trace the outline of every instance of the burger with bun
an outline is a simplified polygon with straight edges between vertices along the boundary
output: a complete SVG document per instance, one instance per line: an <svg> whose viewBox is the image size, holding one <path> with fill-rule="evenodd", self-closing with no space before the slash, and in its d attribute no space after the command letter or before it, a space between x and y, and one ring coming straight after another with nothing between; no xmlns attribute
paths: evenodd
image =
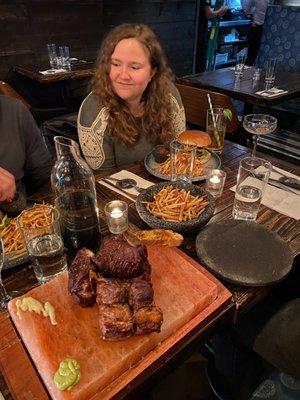
<svg viewBox="0 0 300 400"><path fill-rule="evenodd" d="M178 141L185 144L190 145L196 145L197 147L197 154L196 156L198 161L200 161L202 165L203 164L207 162L210 158L211 157L211 153L207 150L204 148L210 145L212 141L211 140L210 135L203 131L193 130L189 130L181 133L177 138Z"/></svg>

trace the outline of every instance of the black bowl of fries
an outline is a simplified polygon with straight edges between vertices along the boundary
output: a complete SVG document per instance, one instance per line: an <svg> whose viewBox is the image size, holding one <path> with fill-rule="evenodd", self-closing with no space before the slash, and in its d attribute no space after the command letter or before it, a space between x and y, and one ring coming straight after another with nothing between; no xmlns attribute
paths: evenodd
<svg viewBox="0 0 300 400"><path fill-rule="evenodd" d="M137 196L136 207L137 211L141 219L153 228L166 229L170 229L179 233L183 233L197 230L206 225L213 215L215 207L215 200L213 196L201 187L181 181L175 182L162 182L151 186Z"/></svg>

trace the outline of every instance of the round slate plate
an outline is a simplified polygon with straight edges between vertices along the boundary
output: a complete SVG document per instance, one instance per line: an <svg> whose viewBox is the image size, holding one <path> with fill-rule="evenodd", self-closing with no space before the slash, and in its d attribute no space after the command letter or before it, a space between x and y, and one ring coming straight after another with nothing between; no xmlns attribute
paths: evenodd
<svg viewBox="0 0 300 400"><path fill-rule="evenodd" d="M167 181L171 180L171 176L169 175L162 174L158 171L159 163L156 162L153 155L153 151L159 147L167 147L163 145L157 145L151 152L147 154L144 160L144 163L145 167L150 174L163 180L167 180ZM203 181L206 177L206 171L213 169L217 169L221 166L221 161L219 157L216 153L212 152L211 153L211 157L209 161L207 163L203 164L203 168L202 175L198 176L193 179L193 182Z"/></svg>
<svg viewBox="0 0 300 400"><path fill-rule="evenodd" d="M136 209L141 219L151 227L161 229L170 229L176 232L188 232L198 230L208 222L213 215L215 207L215 200L213 196L201 187L180 181L178 182L162 182L151 186L144 192L139 194L136 201ZM164 187L171 185L175 187L183 188L189 191L194 196L200 195L201 196L205 196L209 202L205 209L199 217L190 221L178 222L166 221L156 217L147 210L145 204L142 203L145 201L153 201L155 195Z"/></svg>
<svg viewBox="0 0 300 400"><path fill-rule="evenodd" d="M196 250L199 258L207 268L220 277L227 281L247 286L263 286L275 283L283 279L289 272L292 266L293 259L292 254L287 244L275 233L260 225L253 222L248 222L237 220L230 220L211 224L203 229L198 235L196 239Z"/></svg>

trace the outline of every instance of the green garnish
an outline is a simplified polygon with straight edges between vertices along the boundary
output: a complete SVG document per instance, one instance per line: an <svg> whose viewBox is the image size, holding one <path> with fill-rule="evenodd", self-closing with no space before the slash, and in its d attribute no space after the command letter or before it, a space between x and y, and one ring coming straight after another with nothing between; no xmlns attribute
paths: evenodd
<svg viewBox="0 0 300 400"><path fill-rule="evenodd" d="M223 112L224 116L230 121L232 120L232 111L229 109L224 109Z"/></svg>

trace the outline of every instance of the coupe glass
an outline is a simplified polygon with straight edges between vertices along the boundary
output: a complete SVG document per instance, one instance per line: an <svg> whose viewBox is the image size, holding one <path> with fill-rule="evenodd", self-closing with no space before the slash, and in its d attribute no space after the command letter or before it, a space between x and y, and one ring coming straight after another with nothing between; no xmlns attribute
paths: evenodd
<svg viewBox="0 0 300 400"><path fill-rule="evenodd" d="M252 157L256 156L257 141L259 135L264 135L274 132L277 127L277 119L273 116L262 114L251 114L245 116L243 120L243 126L245 130L253 135L253 146Z"/></svg>
<svg viewBox="0 0 300 400"><path fill-rule="evenodd" d="M5 288L2 281L2 277L1 275L2 269L4 262L4 248L2 240L0 236L0 307L6 309L7 307L8 302L13 298L19 295L20 295L20 293L16 291L10 292L8 293Z"/></svg>

